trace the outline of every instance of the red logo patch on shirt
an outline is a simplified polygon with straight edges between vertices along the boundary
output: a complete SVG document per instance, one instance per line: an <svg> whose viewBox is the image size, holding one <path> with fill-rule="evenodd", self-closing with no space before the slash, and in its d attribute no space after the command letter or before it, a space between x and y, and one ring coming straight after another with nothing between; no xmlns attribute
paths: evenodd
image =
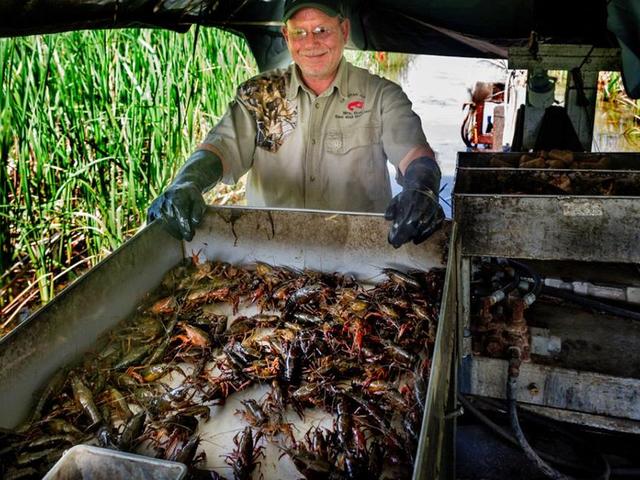
<svg viewBox="0 0 640 480"><path fill-rule="evenodd" d="M356 109L363 109L364 107L364 101L352 101L347 105L347 109L350 111L354 111Z"/></svg>

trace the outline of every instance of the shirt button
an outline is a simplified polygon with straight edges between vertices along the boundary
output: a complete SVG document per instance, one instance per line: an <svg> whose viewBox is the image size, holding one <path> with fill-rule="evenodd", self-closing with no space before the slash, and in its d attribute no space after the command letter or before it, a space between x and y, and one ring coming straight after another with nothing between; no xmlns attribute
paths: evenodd
<svg viewBox="0 0 640 480"><path fill-rule="evenodd" d="M311 139L311 142L314 146L316 142L316 140L315 139Z"/></svg>
<svg viewBox="0 0 640 480"><path fill-rule="evenodd" d="M314 176L310 176L310 181L313 182L315 181L315 177Z"/></svg>
<svg viewBox="0 0 640 480"><path fill-rule="evenodd" d="M319 102L316 102L315 105L316 109L320 108L320 106Z"/></svg>

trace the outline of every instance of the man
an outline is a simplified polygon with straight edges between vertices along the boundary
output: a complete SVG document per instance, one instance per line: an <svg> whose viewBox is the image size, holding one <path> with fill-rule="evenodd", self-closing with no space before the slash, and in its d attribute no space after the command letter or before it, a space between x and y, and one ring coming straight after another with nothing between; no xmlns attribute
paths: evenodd
<svg viewBox="0 0 640 480"><path fill-rule="evenodd" d="M228 111L191 156L167 190L151 204L148 214L149 222L160 217L173 236L191 240L206 208L201 194L221 180L231 184L248 171L247 194L248 205L353 211L386 212L385 217L392 222L388 240L396 248L409 241L421 242L437 229L444 217L438 202L440 171L422 131L419 118L411 109L411 104L399 86L351 65L343 59L343 51L349 35L350 21L344 17L338 0L287 0L285 4L282 32L294 62L288 69L265 72L241 85ZM386 163L387 158L397 167L403 191L392 199Z"/></svg>

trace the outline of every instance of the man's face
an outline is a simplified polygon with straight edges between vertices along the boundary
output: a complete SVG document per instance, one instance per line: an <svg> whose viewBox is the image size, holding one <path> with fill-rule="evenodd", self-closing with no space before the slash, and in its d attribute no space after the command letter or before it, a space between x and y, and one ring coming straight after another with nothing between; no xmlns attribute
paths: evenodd
<svg viewBox="0 0 640 480"><path fill-rule="evenodd" d="M319 80L333 78L338 68L349 33L349 24L348 20L340 22L338 17L331 17L319 10L311 8L304 8L299 11L288 21L282 31L293 59L298 66L304 78Z"/></svg>

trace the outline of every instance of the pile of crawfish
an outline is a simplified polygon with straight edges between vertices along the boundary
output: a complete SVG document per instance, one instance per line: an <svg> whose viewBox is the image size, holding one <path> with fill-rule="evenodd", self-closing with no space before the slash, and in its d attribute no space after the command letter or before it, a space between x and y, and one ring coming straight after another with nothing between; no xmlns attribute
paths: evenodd
<svg viewBox="0 0 640 480"><path fill-rule="evenodd" d="M401 272L383 268L384 281L366 289L350 276L298 270L258 263L245 268L214 262L196 264L189 262L173 268L133 315L108 335L99 350L86 354L81 362L54 375L39 397L30 418L14 431L0 431L0 474L5 478L40 478L73 445L84 443L181 462L188 466L190 478L224 478L216 472L199 468L206 460L197 427L233 394L256 384L269 387L263 398L242 401L243 409L236 412L247 426L234 437L235 448L223 458L235 479L247 479L259 472L265 442L274 442L304 478L379 478L391 471L393 478L411 477L422 418L443 283L443 270ZM333 415L333 426L300 432L287 422L285 412L303 417L310 408L321 409ZM161 379L178 374L182 381L174 388ZM258 313L246 317L237 313L249 309Z"/></svg>

